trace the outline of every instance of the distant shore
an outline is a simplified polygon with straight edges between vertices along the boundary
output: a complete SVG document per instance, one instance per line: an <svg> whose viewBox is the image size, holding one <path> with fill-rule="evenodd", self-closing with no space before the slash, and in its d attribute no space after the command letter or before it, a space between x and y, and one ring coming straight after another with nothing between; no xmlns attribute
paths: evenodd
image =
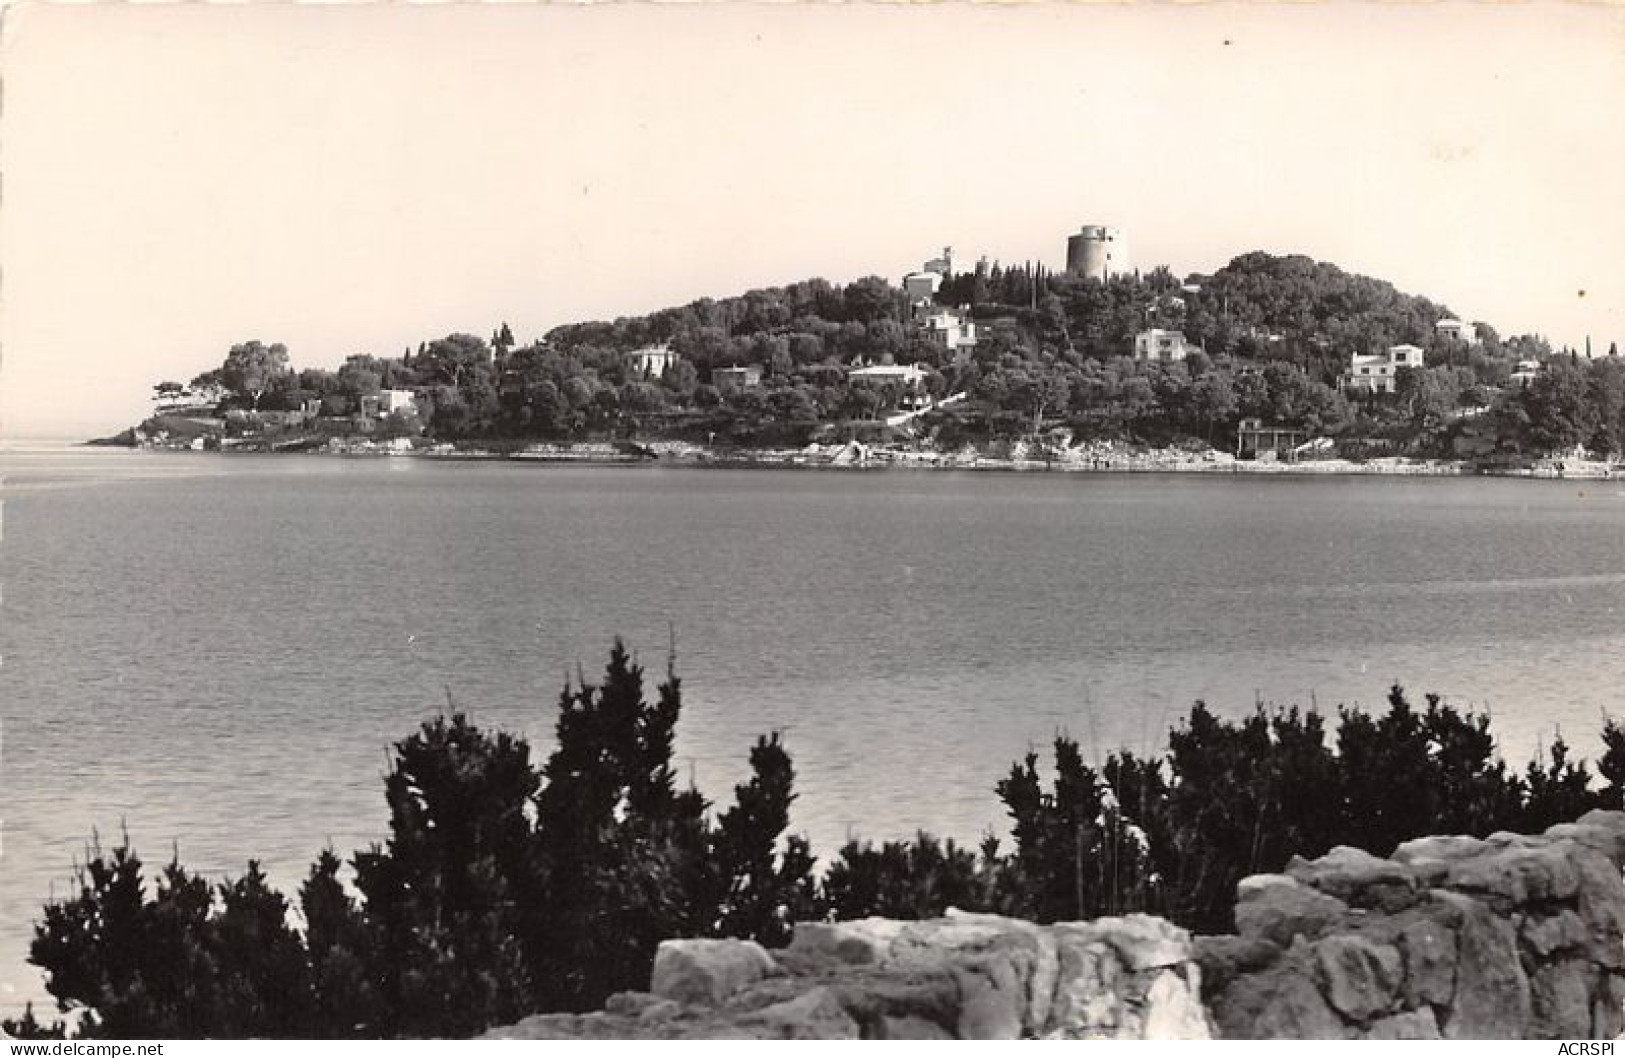
<svg viewBox="0 0 1625 1058"><path fill-rule="evenodd" d="M1419 459L1391 456L1359 461L1337 458L1294 459L1243 459L1212 449L1156 448L1097 442L1050 452L1048 459L1031 455L1022 443L989 445L987 450L969 446L952 452L850 443L843 445L809 445L803 448L748 448L663 441L536 443L514 450L416 443L403 439L391 442L350 439L321 445L229 445L205 450L233 453L314 455L342 458L406 458L463 461L506 461L555 465L616 466L670 466L724 469L940 470L1017 472L1230 474L1439 477L1484 476L1564 480L1618 480L1625 473L1605 462L1541 459L1522 467L1484 467L1465 460ZM132 443L129 434L83 442L90 446L139 448L148 451L199 451L195 445Z"/></svg>

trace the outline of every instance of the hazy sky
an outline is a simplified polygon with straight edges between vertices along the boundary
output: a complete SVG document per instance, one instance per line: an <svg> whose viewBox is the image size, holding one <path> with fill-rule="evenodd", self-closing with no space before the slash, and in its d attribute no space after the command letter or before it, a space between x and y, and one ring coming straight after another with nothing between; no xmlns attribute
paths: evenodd
<svg viewBox="0 0 1625 1058"><path fill-rule="evenodd" d="M192 378L244 338L285 341L297 366L335 366L350 352L388 353L457 330L486 334L506 319L523 342L564 321L625 315L813 276L899 275L951 243L957 256L1064 263L1064 237L1083 222L1123 226L1136 264L1206 272L1249 250L1300 252L1385 279L1512 333L1542 332L1560 345L1625 339L1625 7L1578 5L1002 6L56 5L21 3L5 11L0 128L0 435L116 430L142 417L154 381Z"/></svg>

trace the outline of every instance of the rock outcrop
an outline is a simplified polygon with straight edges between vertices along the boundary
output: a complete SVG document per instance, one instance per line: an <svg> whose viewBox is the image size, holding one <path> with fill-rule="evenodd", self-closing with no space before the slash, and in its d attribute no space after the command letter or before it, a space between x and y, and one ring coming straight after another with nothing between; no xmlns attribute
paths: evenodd
<svg viewBox="0 0 1625 1058"><path fill-rule="evenodd" d="M667 941L657 952L650 992L616 994L601 1012L582 1015L539 1015L490 1034L498 1038L624 1038L1157 1039L1209 1037L1209 1024L1200 1000L1200 978L1188 933L1159 918L1141 915L1043 926L1000 916L951 912L944 918L913 922L879 919L798 925L792 945L771 955L747 941Z"/></svg>
<svg viewBox="0 0 1625 1058"><path fill-rule="evenodd" d="M1405 843L1387 860L1342 846L1313 861L1295 859L1282 874L1249 878L1238 885L1237 937L1199 938L1195 945L1206 977L1205 1004L1221 1036L1236 1038L1614 1038L1625 1028L1625 883L1625 812L1596 812L1536 836L1500 833L1483 840L1459 836L1427 837Z"/></svg>
<svg viewBox="0 0 1625 1058"><path fill-rule="evenodd" d="M771 953L746 940L673 940L659 946L649 992L613 995L602 1011L581 1015L539 1015L490 1034L500 1038L677 1038L1152 1039L1225 1037L1306 1039L1613 1038L1625 1030L1625 813L1598 811L1540 835L1442 836L1407 841L1388 860L1341 846L1314 860L1294 859L1282 873L1245 878L1237 888L1236 935L1195 938L1160 918L1138 915L1042 926L1016 919L950 911L945 918L914 922L881 919L797 925L791 946Z"/></svg>

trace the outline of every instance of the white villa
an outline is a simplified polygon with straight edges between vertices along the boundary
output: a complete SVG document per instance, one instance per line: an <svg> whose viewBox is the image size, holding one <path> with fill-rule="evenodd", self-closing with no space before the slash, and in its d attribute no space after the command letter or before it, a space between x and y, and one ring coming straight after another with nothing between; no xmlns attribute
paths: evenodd
<svg viewBox="0 0 1625 1058"><path fill-rule="evenodd" d="M1521 387L1527 386L1538 377L1543 368L1541 361L1525 359L1518 362L1515 370L1509 377L1509 382L1513 385Z"/></svg>
<svg viewBox="0 0 1625 1058"><path fill-rule="evenodd" d="M931 398L924 390L924 382L927 372L917 365L881 364L848 369L848 379L853 382L896 383L902 391L898 404L904 409L917 410L931 406Z"/></svg>
<svg viewBox="0 0 1625 1058"><path fill-rule="evenodd" d="M664 344L641 347L629 354L638 373L648 377L657 379L663 377L667 369L681 357Z"/></svg>
<svg viewBox="0 0 1625 1058"><path fill-rule="evenodd" d="M1423 350L1419 347L1407 344L1392 346L1383 354L1366 355L1354 354L1343 380L1344 389L1351 391L1363 391L1373 393L1394 393L1396 388L1397 372L1400 368L1423 368Z"/></svg>
<svg viewBox="0 0 1625 1058"><path fill-rule="evenodd" d="M883 364L851 368L848 373L850 379L883 382L896 382L909 387L921 385L926 374L925 370L916 365Z"/></svg>
<svg viewBox="0 0 1625 1058"><path fill-rule="evenodd" d="M1438 321L1436 325L1436 334L1442 339L1464 342L1469 345L1478 345L1478 337L1475 325L1452 318L1446 318Z"/></svg>
<svg viewBox="0 0 1625 1058"><path fill-rule="evenodd" d="M977 330L975 322L956 312L944 309L926 316L922 322L926 334L939 346L951 352L964 348L974 347L977 343Z"/></svg>
<svg viewBox="0 0 1625 1058"><path fill-rule="evenodd" d="M1151 328L1136 334L1134 341L1134 358L1140 361L1165 362L1183 361L1191 349L1181 331L1158 328Z"/></svg>
<svg viewBox="0 0 1625 1058"><path fill-rule="evenodd" d="M414 391L406 389L383 389L374 394L364 395L359 398L358 413L365 418L384 418L396 412L407 413L414 413L418 411L417 399Z"/></svg>
<svg viewBox="0 0 1625 1058"><path fill-rule="evenodd" d="M397 412L417 412L417 400L414 391L407 389L382 389L377 393L379 413L382 417Z"/></svg>

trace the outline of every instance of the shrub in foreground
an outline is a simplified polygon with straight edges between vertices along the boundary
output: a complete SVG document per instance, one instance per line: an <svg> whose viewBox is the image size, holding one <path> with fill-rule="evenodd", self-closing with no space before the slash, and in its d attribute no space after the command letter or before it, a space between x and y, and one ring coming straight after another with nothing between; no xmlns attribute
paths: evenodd
<svg viewBox="0 0 1625 1058"><path fill-rule="evenodd" d="M1048 780L1031 752L994 786L1012 821L1009 852L990 836L976 851L923 833L903 842L847 842L816 883L807 841L786 835L795 777L790 757L776 735L760 739L750 753L751 772L719 815L694 788L679 789L671 763L681 685L669 671L652 703L644 697L642 670L617 642L600 684L566 686L559 701L555 749L538 769L524 740L481 730L460 715L435 719L395 746L386 785L389 839L353 855L353 890L332 850L320 853L299 892L300 928L254 862L241 878L211 885L172 861L149 887L140 860L126 847L90 851L74 897L47 905L30 951L60 1009L83 1037L463 1037L534 1012L596 1008L613 991L645 987L657 943L671 936L740 936L779 946L798 918L931 917L951 906L1053 921L1148 910L1203 933L1228 931L1239 879L1347 843L1381 854L1422 833L1533 830L1625 801L1625 728L1606 723L1599 790L1559 735L1520 775L1497 757L1488 719L1429 698L1419 709L1395 686L1381 715L1341 707L1334 732L1317 712L1277 708L1226 721L1198 701L1158 759L1119 750L1094 767L1071 738L1056 738ZM64 1035L64 1024L42 1025L30 1010L4 1028L17 1037Z"/></svg>
<svg viewBox="0 0 1625 1058"><path fill-rule="evenodd" d="M656 944L672 935L738 935L782 944L794 919L818 913L807 842L783 837L794 795L792 762L776 736L763 738L750 753L752 774L718 818L698 791L678 788L670 755L681 706L680 682L669 673L652 703L644 697L642 670L617 641L600 684L567 686L560 697L556 747L542 768L534 767L524 739L481 730L462 715L437 718L395 746L386 783L389 840L353 855L354 892L341 881L342 862L331 850L320 853L300 891L301 931L290 925L289 905L253 863L242 878L213 886L172 862L149 887L140 861L126 844L106 854L94 848L79 875L77 896L47 905L29 959L47 972L47 988L82 1037L382 1037L467 1036L536 1011L590 1009L614 991L645 985ZM15 1036L63 1033L63 1024L41 1025L30 1010L4 1028Z"/></svg>

